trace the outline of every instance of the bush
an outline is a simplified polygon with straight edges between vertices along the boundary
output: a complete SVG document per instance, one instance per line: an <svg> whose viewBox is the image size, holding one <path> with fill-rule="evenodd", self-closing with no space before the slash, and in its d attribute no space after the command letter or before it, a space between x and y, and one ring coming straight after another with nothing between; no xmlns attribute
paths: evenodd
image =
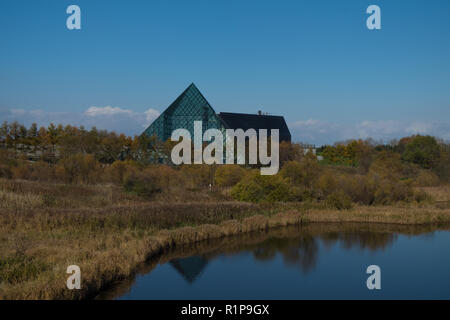
<svg viewBox="0 0 450 320"><path fill-rule="evenodd" d="M155 194L161 191L160 182L158 178L151 169L147 169L141 171L133 170L128 173L124 179L123 187L126 192L132 193L145 198L151 198Z"/></svg>
<svg viewBox="0 0 450 320"><path fill-rule="evenodd" d="M72 183L89 184L98 182L101 175L101 169L99 163L95 159L93 155L89 154L76 154L63 159L58 162L58 166L63 169L64 178L68 183Z"/></svg>
<svg viewBox="0 0 450 320"><path fill-rule="evenodd" d="M415 180L416 185L421 187L425 187L436 186L439 184L440 180L438 176L433 172L428 170L421 170Z"/></svg>
<svg viewBox="0 0 450 320"><path fill-rule="evenodd" d="M122 161L118 160L117 160L105 169L105 174L107 178L107 180L113 183L119 184L123 184L124 182L125 177L129 171L134 169L138 167L137 163L131 160Z"/></svg>
<svg viewBox="0 0 450 320"><path fill-rule="evenodd" d="M311 153L307 153L300 162L294 161L290 161L286 163L280 171L280 175L284 178L289 179L291 183L300 187L308 188L312 188L315 182L319 175L319 167L316 156Z"/></svg>
<svg viewBox="0 0 450 320"><path fill-rule="evenodd" d="M269 202L292 201L299 199L299 189L291 185L291 183L287 180L278 175L268 176L270 175L260 175L259 172L252 172L244 177L241 181L232 188L231 195L236 200L252 202L260 202L265 201Z"/></svg>
<svg viewBox="0 0 450 320"><path fill-rule="evenodd" d="M280 165L283 166L286 162L291 161L299 161L303 158L304 152L302 147L298 144L293 143L284 141L282 141L279 145L279 155Z"/></svg>
<svg viewBox="0 0 450 320"><path fill-rule="evenodd" d="M168 189L169 188L178 186L183 185L183 177L180 171L166 165L161 165L155 168L155 170L160 182L162 188L164 189L164 188Z"/></svg>
<svg viewBox="0 0 450 320"><path fill-rule="evenodd" d="M4 178L8 178L8 179L12 178L12 174L11 169L9 166L2 164L0 164L0 177Z"/></svg>
<svg viewBox="0 0 450 320"><path fill-rule="evenodd" d="M12 178L12 173L11 168L17 166L17 161L14 157L13 153L7 150L4 150L0 149L0 177L8 178Z"/></svg>
<svg viewBox="0 0 450 320"><path fill-rule="evenodd" d="M239 182L243 177L246 173L246 170L242 166L233 164L231 165L222 165L218 167L215 173L215 181L216 185L223 187L229 187L233 186Z"/></svg>
<svg viewBox="0 0 450 320"><path fill-rule="evenodd" d="M183 175L188 187L196 189L201 188L207 187L213 183L214 177L214 172L217 166L203 164L201 165L183 165L181 168L181 172Z"/></svg>
<svg viewBox="0 0 450 320"><path fill-rule="evenodd" d="M30 180L41 181L50 181L55 179L55 168L51 164L41 161L37 161L39 162L29 163L27 162L21 163L17 166L11 169L13 178L18 179Z"/></svg>
<svg viewBox="0 0 450 320"><path fill-rule="evenodd" d="M346 210L351 209L352 205L352 202L349 196L346 195L343 191L339 190L334 192L327 197L326 201L326 205L331 208L334 208L340 210Z"/></svg>
<svg viewBox="0 0 450 320"><path fill-rule="evenodd" d="M442 144L441 147L441 152L439 160L435 165L436 166L432 169L437 175L440 179L441 182L446 183L450 182L450 145L448 144Z"/></svg>
<svg viewBox="0 0 450 320"><path fill-rule="evenodd" d="M356 175L343 174L339 176L339 180L338 187L335 191L340 190L346 194L354 203L358 203L368 205L372 204L374 201L374 189L369 185L367 181L367 177L362 175Z"/></svg>
<svg viewBox="0 0 450 320"><path fill-rule="evenodd" d="M404 153L402 154L402 158L406 161L411 162L417 164L423 168L429 169L433 167L439 159L440 155L440 147L435 138L431 136L424 136L418 135L413 137L411 141L406 144Z"/></svg>
<svg viewBox="0 0 450 320"><path fill-rule="evenodd" d="M337 173L330 170L324 170L320 176L319 177L316 185L321 194L321 195L326 196L325 197L334 192L338 188L338 184Z"/></svg>

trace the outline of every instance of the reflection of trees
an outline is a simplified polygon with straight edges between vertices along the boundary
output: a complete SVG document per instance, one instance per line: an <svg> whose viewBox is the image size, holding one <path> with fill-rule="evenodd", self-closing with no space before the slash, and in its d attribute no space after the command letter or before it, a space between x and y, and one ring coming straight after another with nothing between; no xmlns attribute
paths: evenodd
<svg viewBox="0 0 450 320"><path fill-rule="evenodd" d="M338 242L342 243L342 247L346 249L351 249L356 247L373 251L378 250L383 250L391 244L396 239L396 235L391 233L373 232L368 231L356 232L327 232L316 234L301 231L307 231L299 229L303 235L292 238L272 238L261 243L252 251L255 258L260 261L264 261L274 259L278 252L281 254L284 262L288 265L297 265L305 273L314 269L318 260L319 247L318 238L322 241L326 247L330 247L334 245Z"/></svg>
<svg viewBox="0 0 450 320"><path fill-rule="evenodd" d="M309 235L304 236L304 237L288 239L281 239L277 238L266 241L252 251L256 260L263 261L273 259L277 253L281 254L284 262L288 265L298 265L302 271L307 272L314 268L317 260L318 246L316 239Z"/></svg>
<svg viewBox="0 0 450 320"><path fill-rule="evenodd" d="M317 241L314 237L308 235L299 239L297 243L297 248L293 247L288 247L287 250L282 250L282 254L285 262L292 265L298 265L303 272L307 272L313 270L316 265L319 248Z"/></svg>
<svg viewBox="0 0 450 320"><path fill-rule="evenodd" d="M345 249L350 249L356 246L361 249L367 249L371 251L383 250L393 243L397 236L392 233L375 232L365 231L360 232L337 232L327 233L320 236L320 238L325 245L332 245L338 241L340 241Z"/></svg>
<svg viewBox="0 0 450 320"><path fill-rule="evenodd" d="M236 241L232 244L232 238L223 240L228 241L228 245L220 246L207 254L202 255L202 258L193 256L182 259L176 259L171 261L172 266L180 272L187 281L194 282L209 260L213 260L219 254L223 254L234 255L240 252L251 252L257 261L268 261L272 260L279 254L281 255L285 264L291 266L295 266L305 273L312 271L316 266L318 259L320 245L318 244L320 240L325 247L332 247L338 243L342 244L342 248L349 250L356 247L360 249L365 249L373 251L378 250L383 250L393 243L397 234L375 230L364 230L352 229L343 231L339 230L339 225L320 227L311 225L293 228L287 228L284 230L278 230L272 233L247 235L240 238L235 236ZM197 248L192 250L198 254L208 249L208 242L204 244L205 248ZM209 246L214 246L211 242Z"/></svg>
<svg viewBox="0 0 450 320"><path fill-rule="evenodd" d="M384 250L396 240L397 234L416 235L427 234L436 230L449 230L450 226L445 225L440 227L429 225L396 225L349 223L313 223L304 225L272 229L266 232L245 233L241 235L199 242L183 246L177 246L164 251L162 255L156 257L147 262L138 272L138 274L146 274L150 272L158 265L170 262L173 267L189 282L195 282L204 270L208 262L213 260L219 256L235 256L241 253L251 253L257 261L270 261L280 254L283 258L284 264L297 266L304 272L311 271L317 264L320 244L326 247L331 247L340 242L343 249L350 249L356 247L363 250ZM106 298L110 299L125 294L134 283L134 279L127 279L102 294L99 298Z"/></svg>

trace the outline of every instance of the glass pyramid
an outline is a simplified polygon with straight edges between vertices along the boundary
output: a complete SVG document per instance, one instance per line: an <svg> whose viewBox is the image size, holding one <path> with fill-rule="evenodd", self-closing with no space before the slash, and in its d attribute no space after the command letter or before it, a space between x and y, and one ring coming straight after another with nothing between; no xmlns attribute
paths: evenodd
<svg viewBox="0 0 450 320"><path fill-rule="evenodd" d="M177 129L182 128L188 130L191 135L192 140L194 136L194 121L202 121L203 128L202 132L212 128L218 129L223 131L224 129L222 122L213 109L195 85L192 83L145 131L144 132L145 135L158 137L162 142L170 139L172 132Z"/></svg>

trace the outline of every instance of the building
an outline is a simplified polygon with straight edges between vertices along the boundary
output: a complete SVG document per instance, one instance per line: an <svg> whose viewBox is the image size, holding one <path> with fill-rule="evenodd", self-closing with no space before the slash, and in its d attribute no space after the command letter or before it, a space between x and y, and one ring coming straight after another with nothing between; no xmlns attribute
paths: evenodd
<svg viewBox="0 0 450 320"><path fill-rule="evenodd" d="M149 136L157 136L162 142L170 139L173 131L180 128L187 129L193 137L194 135L194 121L202 121L203 132L209 129L218 129L223 132L227 129L241 129L246 130L252 128L258 132L259 129L279 129L280 140L291 142L291 134L283 117L264 114L261 112L254 114L230 113L224 112L217 114L195 85L193 83L143 132ZM268 130L269 135L271 130Z"/></svg>

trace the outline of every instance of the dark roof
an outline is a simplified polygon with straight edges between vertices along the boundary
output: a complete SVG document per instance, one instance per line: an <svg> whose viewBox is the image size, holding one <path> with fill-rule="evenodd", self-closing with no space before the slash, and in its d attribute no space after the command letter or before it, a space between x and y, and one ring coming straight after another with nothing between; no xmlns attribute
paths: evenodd
<svg viewBox="0 0 450 320"><path fill-rule="evenodd" d="M291 141L291 135L287 125L283 116L264 115L256 114L230 113L226 112L221 112L218 116L222 121L227 129L243 129L245 132L247 129L254 128L258 133L258 129L279 129L280 139L282 141ZM270 131L267 133L270 134Z"/></svg>

